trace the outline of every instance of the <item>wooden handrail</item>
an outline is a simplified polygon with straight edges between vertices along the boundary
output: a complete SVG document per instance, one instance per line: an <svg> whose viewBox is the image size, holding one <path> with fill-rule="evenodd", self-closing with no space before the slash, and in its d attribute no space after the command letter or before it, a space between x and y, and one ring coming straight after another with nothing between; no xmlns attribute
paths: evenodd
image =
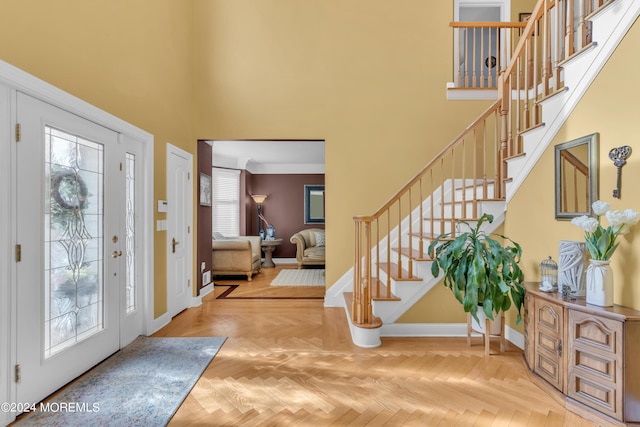
<svg viewBox="0 0 640 427"><path fill-rule="evenodd" d="M541 13L544 7L545 0L539 0L534 9L529 19L526 24L523 34L515 48L513 50L515 58L521 53L522 53L529 37L533 35L533 30L538 24ZM504 73L508 75L512 73L513 69L516 65L516 61L512 60L506 68Z"/></svg>
<svg viewBox="0 0 640 427"><path fill-rule="evenodd" d="M508 158L523 155L523 133L542 124L540 102L563 88L562 62L591 43L589 18L615 0L581 0L576 8L573 0L538 0L527 23L458 22L449 24L455 29L471 28L505 30L517 28L520 38L508 57L508 62L504 64L498 59L496 66L504 67L496 77L497 100L448 144L411 179L373 214L354 216L355 232L354 293L351 320L358 326L365 328L380 327L380 321L372 314L373 299L392 299L392 280L419 280L414 274L413 263L418 260L429 260L431 255L424 250L436 236L446 234L455 237L457 221L477 219L481 203L487 200L504 200ZM469 81L474 85L480 76L474 74ZM489 36L488 44L497 42L496 37ZM398 254L392 258L392 251ZM386 281L380 279L384 274Z"/></svg>
<svg viewBox="0 0 640 427"><path fill-rule="evenodd" d="M451 150L455 145L459 143L481 123L497 109L501 101L496 101L479 117L474 122L468 126L455 138L446 146L428 163L406 184L395 194L380 208L372 216L354 216L354 219L365 221L372 221L378 218L395 203L399 200L401 196L408 192L408 190L420 180L426 173L443 155Z"/></svg>
<svg viewBox="0 0 640 427"><path fill-rule="evenodd" d="M467 22L453 21L455 22L450 22L449 26L453 28L525 28L528 22L503 22L499 21L495 22L475 22L473 21Z"/></svg>

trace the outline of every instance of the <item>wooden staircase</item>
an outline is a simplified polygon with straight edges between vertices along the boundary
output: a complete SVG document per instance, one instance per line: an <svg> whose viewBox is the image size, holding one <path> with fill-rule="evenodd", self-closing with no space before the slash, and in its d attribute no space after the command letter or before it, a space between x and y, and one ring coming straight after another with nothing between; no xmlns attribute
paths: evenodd
<svg viewBox="0 0 640 427"><path fill-rule="evenodd" d="M325 299L325 306L343 306L347 309L354 343L362 347L378 347L386 325L392 324L439 282L430 272L431 259L427 249L436 236L447 233L453 236L467 222L473 222L487 212L496 218L484 231L491 232L502 223L508 203L623 37L640 14L640 2L636 0L539 0L526 27L511 54L509 63L501 70L498 80L498 99L373 215L354 217L356 243L353 269L328 290Z"/></svg>

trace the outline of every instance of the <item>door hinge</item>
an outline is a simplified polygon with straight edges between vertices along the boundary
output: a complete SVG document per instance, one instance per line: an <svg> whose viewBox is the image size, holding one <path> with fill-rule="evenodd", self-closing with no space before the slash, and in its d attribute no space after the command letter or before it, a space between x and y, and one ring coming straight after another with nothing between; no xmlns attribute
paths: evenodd
<svg viewBox="0 0 640 427"><path fill-rule="evenodd" d="M190 234L190 226L188 226L187 229L188 234Z"/></svg>
<svg viewBox="0 0 640 427"><path fill-rule="evenodd" d="M190 180L190 172L188 172L187 176L188 174L188 180Z"/></svg>
<svg viewBox="0 0 640 427"><path fill-rule="evenodd" d="M120 171L124 170L123 169L123 164L121 161L119 165Z"/></svg>
<svg viewBox="0 0 640 427"><path fill-rule="evenodd" d="M17 364L15 366L15 382L18 383L21 381L21 365Z"/></svg>
<svg viewBox="0 0 640 427"><path fill-rule="evenodd" d="M188 287L190 287L190 279L188 279Z"/></svg>
<svg viewBox="0 0 640 427"><path fill-rule="evenodd" d="M15 248L15 252L16 262L21 262L21 245L19 244L17 244Z"/></svg>
<svg viewBox="0 0 640 427"><path fill-rule="evenodd" d="M18 122L16 125L16 142L20 142L21 140L21 126Z"/></svg>

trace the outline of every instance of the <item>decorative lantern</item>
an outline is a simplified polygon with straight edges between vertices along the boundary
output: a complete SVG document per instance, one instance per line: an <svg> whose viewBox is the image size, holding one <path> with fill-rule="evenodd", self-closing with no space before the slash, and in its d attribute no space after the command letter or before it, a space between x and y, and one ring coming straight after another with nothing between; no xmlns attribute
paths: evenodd
<svg viewBox="0 0 640 427"><path fill-rule="evenodd" d="M547 292L553 292L558 290L557 280L558 278L558 266L556 262L549 256L548 258L541 262L540 266L541 272L541 279L540 290Z"/></svg>

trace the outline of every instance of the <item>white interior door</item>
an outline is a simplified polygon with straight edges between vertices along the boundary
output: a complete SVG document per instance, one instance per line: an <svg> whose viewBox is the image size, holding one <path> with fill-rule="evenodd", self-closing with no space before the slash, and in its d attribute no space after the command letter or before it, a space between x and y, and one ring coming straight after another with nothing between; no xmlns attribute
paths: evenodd
<svg viewBox="0 0 640 427"><path fill-rule="evenodd" d="M168 144L167 155L167 200L168 204L167 223L167 286L168 314L172 317L189 307L192 295L192 255L191 232L192 206L192 186L191 181L193 160L192 155L178 148Z"/></svg>
<svg viewBox="0 0 640 427"><path fill-rule="evenodd" d="M21 128L21 139L16 145L17 202L16 237L22 253L16 265L17 291L17 343L16 358L20 373L16 396L18 402L37 402L119 349L119 294L123 283L124 223L121 208L124 204L123 180L119 165L124 162L124 155L115 132L28 96L17 93L17 120Z"/></svg>

